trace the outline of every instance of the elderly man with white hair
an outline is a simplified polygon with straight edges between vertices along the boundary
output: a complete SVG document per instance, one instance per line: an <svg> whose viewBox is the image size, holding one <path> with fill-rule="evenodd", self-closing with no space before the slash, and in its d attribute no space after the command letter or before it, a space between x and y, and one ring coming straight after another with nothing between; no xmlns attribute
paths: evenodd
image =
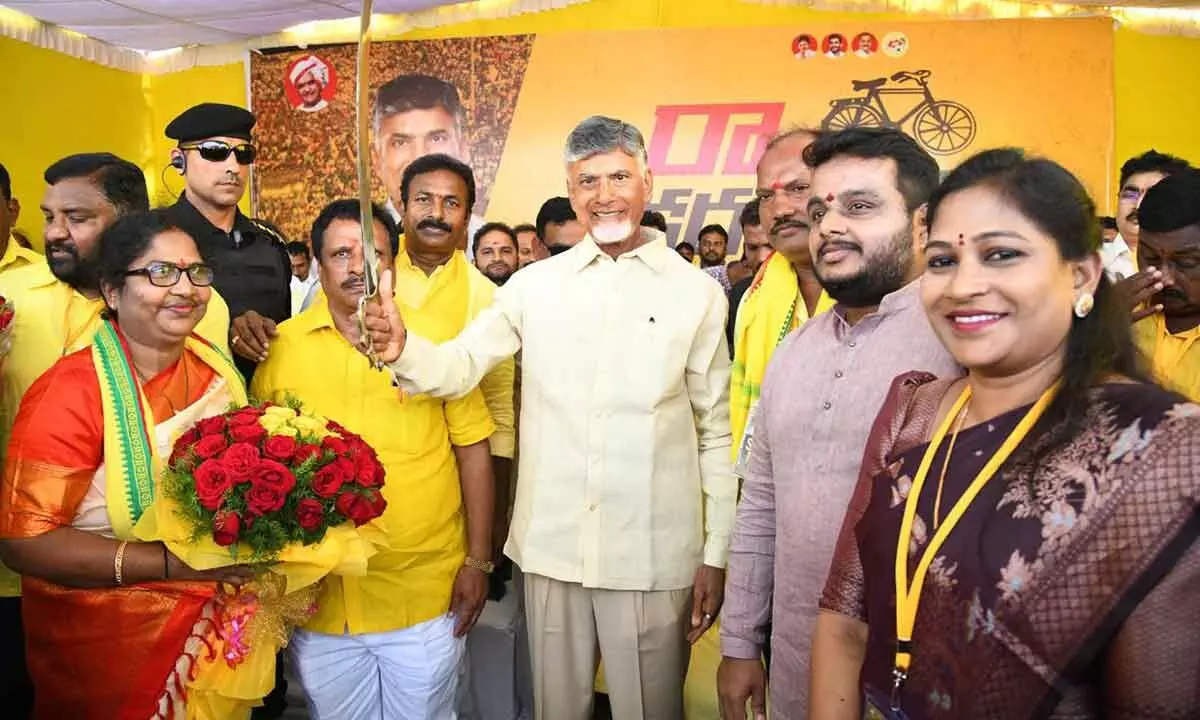
<svg viewBox="0 0 1200 720"><path fill-rule="evenodd" d="M297 109L307 112L315 112L325 109L328 105L327 101L322 97L323 89L329 85L330 70L327 64L321 59L314 55L308 55L296 63L289 74L289 79L299 95L301 102Z"/></svg>
<svg viewBox="0 0 1200 720"><path fill-rule="evenodd" d="M730 365L723 326L727 303L721 288L670 251L661 232L638 226L653 187L642 134L631 125L611 118L589 117L568 136L565 156L569 199L588 236L570 250L525 268L495 293L495 302L455 339L440 346L407 332L391 298L389 273L384 272L380 304L370 306L367 321L373 349L405 391L452 398L468 392L492 368L521 349L523 389L517 495L506 551L526 574L525 592L537 718L580 720L589 718L598 656L603 656L614 717L674 720L683 717L683 682L691 643L709 629L722 603L724 573L737 489L730 465L727 397Z"/></svg>

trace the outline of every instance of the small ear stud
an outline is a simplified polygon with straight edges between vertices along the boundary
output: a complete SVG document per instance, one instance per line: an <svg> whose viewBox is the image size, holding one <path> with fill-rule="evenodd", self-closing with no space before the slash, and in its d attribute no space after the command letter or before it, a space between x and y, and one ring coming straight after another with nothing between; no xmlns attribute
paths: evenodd
<svg viewBox="0 0 1200 720"><path fill-rule="evenodd" d="M1094 307L1094 298L1092 294L1088 292L1084 292L1076 300L1073 307L1073 311L1076 317L1082 319L1088 316Z"/></svg>

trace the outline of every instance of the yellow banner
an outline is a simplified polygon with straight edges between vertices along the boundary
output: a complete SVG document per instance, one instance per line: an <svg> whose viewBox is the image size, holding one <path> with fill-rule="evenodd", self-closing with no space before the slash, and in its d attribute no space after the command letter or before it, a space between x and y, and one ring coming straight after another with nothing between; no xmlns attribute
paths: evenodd
<svg viewBox="0 0 1200 720"><path fill-rule="evenodd" d="M570 129L588 114L607 114L635 123L645 136L656 181L653 207L667 215L672 239L694 241L701 226L715 222L731 229L730 253L738 248L737 212L752 197L755 164L770 134L797 125L835 129L858 125L896 126L915 137L948 170L975 151L998 146L1018 146L1053 158L1078 174L1103 206L1109 193L1113 127L1112 22L1100 19L843 23L792 28L700 29L586 32L383 43L372 45L372 87L388 84L386 118L377 128L376 198L399 195L399 175L412 157L423 152L448 152L473 165L480 191L475 215L511 223L530 222L545 198L566 193L561 145ZM299 240L326 201L354 195L353 136L353 46L335 46L255 57L252 69L253 108L260 119L256 134L261 150L256 175L259 213ZM438 84L412 79L413 75L430 75Z"/></svg>

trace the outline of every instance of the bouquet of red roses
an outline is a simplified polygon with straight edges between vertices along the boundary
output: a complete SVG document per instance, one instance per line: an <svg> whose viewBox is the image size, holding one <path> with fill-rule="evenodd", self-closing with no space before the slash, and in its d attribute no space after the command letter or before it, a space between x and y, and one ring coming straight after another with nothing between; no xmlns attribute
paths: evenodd
<svg viewBox="0 0 1200 720"><path fill-rule="evenodd" d="M202 570L248 563L271 563L254 581L231 592L222 587L208 603L188 655L191 664L187 684L188 717L211 719L241 716L273 687L275 653L285 645L292 629L302 625L315 614L320 582L329 575L365 576L369 560L388 539L379 519L387 505L381 494L386 475L375 451L358 436L334 422L304 412L298 407L265 404L239 408L201 420L177 439L160 477L159 493L133 529L139 539L164 542L170 551L191 567Z"/></svg>
<svg viewBox="0 0 1200 720"><path fill-rule="evenodd" d="M192 527L194 540L208 535L221 547L241 543L250 550L254 561L275 559L284 548L294 543L309 545L322 541L330 528L350 522L357 528L382 515L387 505L381 492L386 474L374 450L357 435L333 422L305 414L297 408L269 404L245 407L205 419L177 439L163 479L163 492L178 504L178 512Z"/></svg>

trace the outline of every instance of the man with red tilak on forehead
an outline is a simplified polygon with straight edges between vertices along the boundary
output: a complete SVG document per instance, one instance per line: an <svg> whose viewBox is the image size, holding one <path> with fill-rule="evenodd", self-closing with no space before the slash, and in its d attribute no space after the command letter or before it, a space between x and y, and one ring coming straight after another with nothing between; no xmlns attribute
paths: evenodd
<svg viewBox="0 0 1200 720"><path fill-rule="evenodd" d="M717 678L724 719L746 719L748 701L754 717L765 717L767 680L761 657L770 632L772 719L803 720L808 717L809 653L818 602L846 506L855 483L870 427L896 374L918 369L941 375L960 372L931 329L919 302L917 281L923 269L913 255L925 238L924 204L938 183L938 165L910 138L897 130L855 129L820 137L805 149L804 159L814 172L806 209L811 228L808 238L814 276L837 304L801 327L780 344L766 372L753 423L753 435L731 547L721 633L723 661Z"/></svg>

